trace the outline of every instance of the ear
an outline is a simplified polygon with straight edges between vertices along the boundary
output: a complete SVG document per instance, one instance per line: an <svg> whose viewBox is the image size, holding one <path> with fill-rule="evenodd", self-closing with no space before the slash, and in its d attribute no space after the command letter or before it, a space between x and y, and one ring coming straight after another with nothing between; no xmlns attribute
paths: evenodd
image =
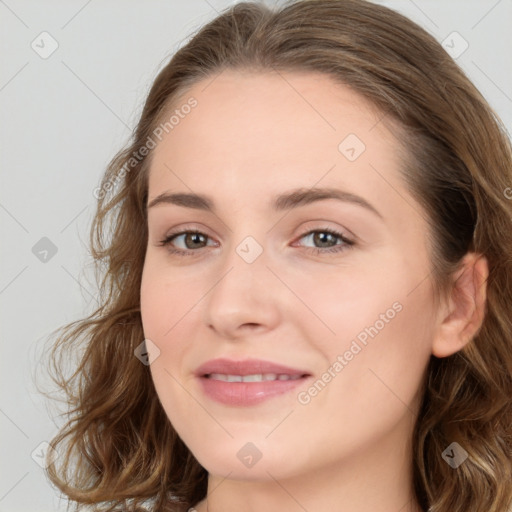
<svg viewBox="0 0 512 512"><path fill-rule="evenodd" d="M477 333L483 322L486 306L486 294L488 274L488 262L484 256L473 253L469 253L464 256L460 267L454 276L454 281L444 304L440 309L439 325L436 330L432 348L432 354L437 357L447 357L462 349Z"/></svg>

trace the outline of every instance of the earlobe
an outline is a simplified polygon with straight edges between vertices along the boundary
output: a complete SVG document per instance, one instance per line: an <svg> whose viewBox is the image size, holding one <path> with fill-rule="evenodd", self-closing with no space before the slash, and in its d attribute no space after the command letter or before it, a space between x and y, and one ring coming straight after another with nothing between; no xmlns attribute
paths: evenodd
<svg viewBox="0 0 512 512"><path fill-rule="evenodd" d="M454 281L437 327L432 347L432 354L437 357L447 357L457 352L473 339L481 327L484 319L486 307L486 296L488 273L489 273L487 260L484 256L473 253L467 253L463 259L460 268L454 276Z"/></svg>

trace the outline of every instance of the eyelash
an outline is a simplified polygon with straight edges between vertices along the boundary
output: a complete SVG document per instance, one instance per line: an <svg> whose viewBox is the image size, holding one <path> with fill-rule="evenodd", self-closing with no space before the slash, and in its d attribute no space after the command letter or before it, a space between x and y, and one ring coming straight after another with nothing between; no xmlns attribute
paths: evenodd
<svg viewBox="0 0 512 512"><path fill-rule="evenodd" d="M312 252L317 255L328 253L338 253L350 249L354 244L354 242L348 239L342 234L330 228L324 228L307 231L298 238L298 240L315 233L327 233L339 239L343 243L327 248L305 247L303 248L308 252ZM200 249L176 249L170 246L173 239L181 235L194 234L199 234L204 235L208 240L209 236L198 230L192 229L168 234L161 242L160 240L159 246L166 246L170 253L179 256L185 256L194 257L198 255L192 253L198 253Z"/></svg>

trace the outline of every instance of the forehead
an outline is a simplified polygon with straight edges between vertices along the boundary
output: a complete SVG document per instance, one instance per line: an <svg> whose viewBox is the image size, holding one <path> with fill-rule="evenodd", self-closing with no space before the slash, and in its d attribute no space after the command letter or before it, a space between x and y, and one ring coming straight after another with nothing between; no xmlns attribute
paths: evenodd
<svg viewBox="0 0 512 512"><path fill-rule="evenodd" d="M348 87L335 82L329 76L316 73L244 72L226 71L197 83L174 102L169 116L175 113L174 123L153 151L149 183L149 197L173 188L190 189L232 197L236 192L279 191L285 187L304 186L347 186L354 192L366 191L366 195L378 194L383 185L382 173L390 180L398 179L399 145L379 111L363 98ZM193 108L183 108L192 97L196 103Z"/></svg>

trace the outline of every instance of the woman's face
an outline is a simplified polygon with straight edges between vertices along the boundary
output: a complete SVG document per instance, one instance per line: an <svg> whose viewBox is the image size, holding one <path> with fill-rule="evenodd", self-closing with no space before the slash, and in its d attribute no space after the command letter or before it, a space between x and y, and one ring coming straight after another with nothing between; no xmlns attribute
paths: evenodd
<svg viewBox="0 0 512 512"><path fill-rule="evenodd" d="M411 430L423 375L431 353L435 321L426 220L401 178L397 142L380 117L360 96L322 75L305 73L261 74L228 71L195 85L177 106L178 113L153 152L149 180L148 220L149 238L141 288L142 321L152 360L150 367L156 390L171 424L207 472L245 479L282 478L322 469L364 455L367 462L404 450L404 443ZM270 365L202 366L219 357L233 363L257 358ZM265 382L239 382L245 374L264 374Z"/></svg>

